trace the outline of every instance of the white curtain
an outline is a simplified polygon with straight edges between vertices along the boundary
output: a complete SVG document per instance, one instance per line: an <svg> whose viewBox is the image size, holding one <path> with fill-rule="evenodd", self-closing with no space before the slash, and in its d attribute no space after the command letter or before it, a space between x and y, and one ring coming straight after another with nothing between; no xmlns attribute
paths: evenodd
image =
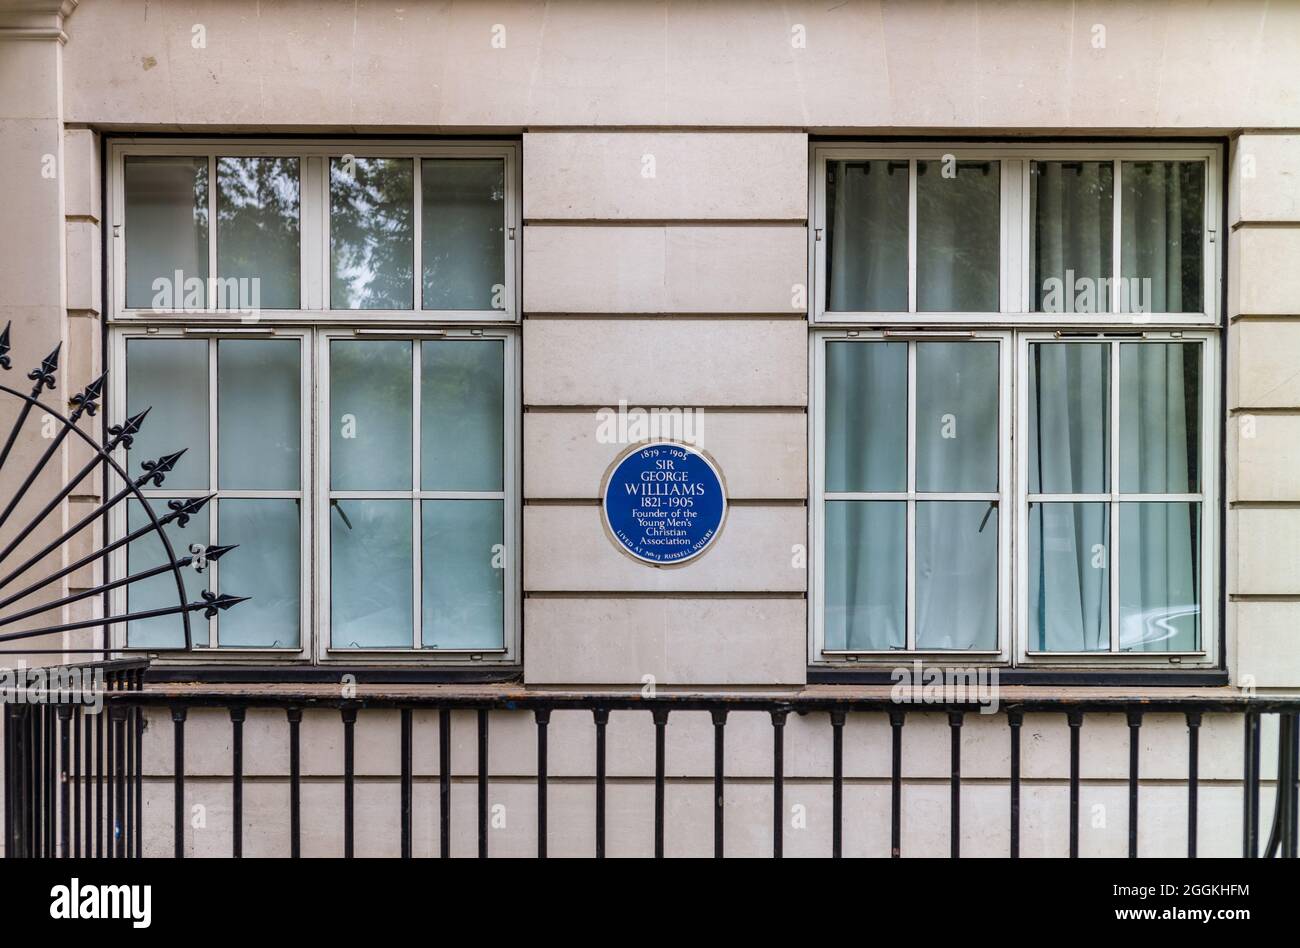
<svg viewBox="0 0 1300 948"><path fill-rule="evenodd" d="M1121 240L1121 275L1125 278L1126 311L1167 312L1199 312L1203 309L1202 278L1203 252L1201 241L1204 194L1204 169L1199 162L1124 162L1121 169L1123 181Z"/></svg>
<svg viewBox="0 0 1300 948"><path fill-rule="evenodd" d="M1097 292L1112 277L1113 204L1113 165L1108 162L1034 162L1032 167L1031 212L1033 232L1032 273L1031 280L1035 311L1108 310L1109 301L1105 294ZM1076 297L1076 283L1081 279L1091 281L1092 297L1079 303L1053 302L1050 280L1073 302Z"/></svg>
<svg viewBox="0 0 1300 948"><path fill-rule="evenodd" d="M829 162L827 183L830 224L828 231L828 307L831 311L906 312L908 308L908 162L875 161Z"/></svg>
<svg viewBox="0 0 1300 948"><path fill-rule="evenodd" d="M1109 345L1094 343L1049 343L1030 346L1029 434L1030 440L1030 492L1060 494L1103 493L1109 490L1108 460ZM1109 648L1109 504L1102 502L1031 503L1029 528L1031 549L1029 605L1032 648L1050 651L1089 651Z"/></svg>

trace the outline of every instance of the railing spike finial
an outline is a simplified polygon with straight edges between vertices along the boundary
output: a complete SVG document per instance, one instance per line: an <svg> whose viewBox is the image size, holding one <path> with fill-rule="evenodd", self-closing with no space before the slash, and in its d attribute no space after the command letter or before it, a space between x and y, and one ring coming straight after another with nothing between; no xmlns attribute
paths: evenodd
<svg viewBox="0 0 1300 948"><path fill-rule="evenodd" d="M150 482L156 487L161 487L165 479L164 475L172 471L180 459L188 449L183 449L172 454L165 455L154 461L144 461L141 466L145 473L141 478L137 479L136 484L139 488Z"/></svg>
<svg viewBox="0 0 1300 948"><path fill-rule="evenodd" d="M2 333L0 331L0 368L9 371L12 367L11 361L8 354L11 348L10 339L10 333L12 324L10 320L6 325Z"/></svg>
<svg viewBox="0 0 1300 948"><path fill-rule="evenodd" d="M247 601L249 597L243 597L226 594L216 594L205 590L201 595L205 603L196 603L191 606L195 609L202 608L204 617L210 619L216 616L219 611L224 611L242 602Z"/></svg>
<svg viewBox="0 0 1300 948"><path fill-rule="evenodd" d="M147 406L143 411L126 419L121 425L115 425L108 428L108 433L112 439L106 449L111 451L120 445L126 450L130 450L134 443L134 435L138 434L141 429L146 418L153 408Z"/></svg>
<svg viewBox="0 0 1300 948"><path fill-rule="evenodd" d="M94 380L80 393L75 395L68 401L72 410L69 417L69 423L75 423L83 414L94 417L98 410L98 401L102 397L107 376L107 371Z"/></svg>
<svg viewBox="0 0 1300 948"><path fill-rule="evenodd" d="M166 502L170 512L159 519L159 524L163 526L175 522L179 529L186 527L192 517L197 515L216 495L212 494L202 497L191 498L180 500L173 500Z"/></svg>
<svg viewBox="0 0 1300 948"><path fill-rule="evenodd" d="M58 362L62 344L61 340L49 355L44 359L39 367L28 373L28 378L36 383L32 393L33 398L39 397L44 389L54 389L56 385L55 374L58 368Z"/></svg>
<svg viewBox="0 0 1300 948"><path fill-rule="evenodd" d="M227 553L238 547L238 544L230 544L228 545L216 545L204 548L201 553L195 553L190 557L191 561L200 557L209 564L218 560ZM196 567L199 572L202 572L202 568Z"/></svg>

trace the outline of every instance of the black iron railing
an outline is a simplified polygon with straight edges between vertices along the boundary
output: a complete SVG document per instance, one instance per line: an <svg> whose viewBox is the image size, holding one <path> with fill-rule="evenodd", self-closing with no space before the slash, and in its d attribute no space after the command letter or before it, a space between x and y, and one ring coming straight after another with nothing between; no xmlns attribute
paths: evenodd
<svg viewBox="0 0 1300 948"><path fill-rule="evenodd" d="M244 720L249 709L281 708L287 715L290 851L300 856L302 829L300 726L305 710L337 710L342 731L343 853L350 858L355 852L355 730L359 714L378 709L399 711L400 801L393 818L399 827L401 856L412 856L414 710L438 711L440 855L449 857L452 837L452 710L476 711L478 856L488 856L490 712L533 712L536 728L537 856L547 856L548 726L555 710L584 710L593 714L595 857L605 856L607 723L612 710L649 713L654 725L654 855L664 856L667 723L672 713L710 712L714 734L713 843L715 857L724 856L725 748L727 722L740 713L768 715L772 732L773 854L783 855L784 727L790 714L824 715L829 728L833 817L830 856L842 855L845 820L875 816L844 813L844 728L850 714L884 715L891 725L891 855L902 855L902 751L909 714L946 713L951 734L950 855L961 856L961 730L967 715L980 711L978 704L899 705L886 697L816 695L787 699L753 695L736 696L532 693L522 690L451 693L444 691L351 698L326 698L308 693L259 695L137 690L138 671L126 673L127 686L107 692L108 734L101 714L94 741L82 740L82 708L10 708L5 723L6 766L5 823L9 855L98 855L125 857L141 855L141 717L143 708L170 713L174 762L175 856L184 856L185 725L191 709L225 709L231 721L232 856L243 855ZM1140 735L1145 714L1180 714L1187 724L1187 856L1197 856L1200 728L1204 714L1239 714L1243 728L1243 856L1296 857L1300 816L1300 698L1229 696L1206 698L1055 697L1004 701L997 712L1005 718L1010 754L1007 856L1020 855L1021 729L1027 713L1062 714L1069 726L1069 822L1061 827L1071 858L1079 855L1080 747L1088 714L1126 714L1129 732L1128 853L1139 856ZM1275 805L1267 840L1261 836L1261 719L1270 714L1279 717ZM57 767L51 755L59 747Z"/></svg>
<svg viewBox="0 0 1300 948"><path fill-rule="evenodd" d="M7 692L0 716L3 728L5 855L12 857L136 857L142 852L142 778L143 706L109 702L110 697L141 690L146 659L20 670L24 677L39 676L40 685L29 680Z"/></svg>

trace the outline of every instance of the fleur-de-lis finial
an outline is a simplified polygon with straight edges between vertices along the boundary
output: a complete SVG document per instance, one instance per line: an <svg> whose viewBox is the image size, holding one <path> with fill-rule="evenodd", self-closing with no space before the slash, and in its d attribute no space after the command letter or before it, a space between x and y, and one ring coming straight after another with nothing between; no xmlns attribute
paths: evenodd
<svg viewBox="0 0 1300 948"><path fill-rule="evenodd" d="M39 367L28 373L28 378L36 383L32 393L33 397L38 397L45 388L52 389L56 386L55 376L58 366L58 360L62 343L60 342L50 354L44 359Z"/></svg>
<svg viewBox="0 0 1300 948"><path fill-rule="evenodd" d="M216 616L218 611L224 611L241 602L246 601L250 597L241 597L224 594L217 595L209 591L205 591L201 594L206 606L202 608L204 617L210 619ZM195 604L195 608L199 608L199 604Z"/></svg>
<svg viewBox="0 0 1300 948"><path fill-rule="evenodd" d="M107 450L113 450L120 445L129 451L134 444L134 437L141 429L145 419L152 408L146 408L145 410L126 419L122 425L115 425L108 428L108 433L111 439Z"/></svg>
<svg viewBox="0 0 1300 948"><path fill-rule="evenodd" d="M107 373L104 373L94 380L80 393L72 397L69 402L72 407L70 421L74 423L80 418L83 413L92 417L97 413L98 407L97 402L102 396Z"/></svg>
<svg viewBox="0 0 1300 948"><path fill-rule="evenodd" d="M160 524L164 526L174 521L179 529L186 527L192 517L200 513L207 503L216 496L214 494L203 497L167 501L167 506L171 512L159 519Z"/></svg>
<svg viewBox="0 0 1300 948"><path fill-rule="evenodd" d="M144 461L141 466L146 473L135 481L136 486L140 487L151 482L156 487L162 486L164 479L164 475L172 471L179 460L186 452L187 448L175 453L164 456L155 461Z"/></svg>

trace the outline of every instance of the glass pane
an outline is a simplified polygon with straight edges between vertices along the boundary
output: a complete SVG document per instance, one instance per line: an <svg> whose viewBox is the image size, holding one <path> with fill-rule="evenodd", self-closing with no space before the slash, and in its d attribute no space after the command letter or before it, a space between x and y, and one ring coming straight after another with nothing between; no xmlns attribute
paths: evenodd
<svg viewBox="0 0 1300 948"><path fill-rule="evenodd" d="M1036 312L1065 313L1094 313L1110 311L1109 285L1113 274L1113 162L1086 161L1031 162L1032 277L1031 294Z"/></svg>
<svg viewBox="0 0 1300 948"><path fill-rule="evenodd" d="M411 159L357 158L331 158L330 179L331 305L332 309L384 309L407 310L413 309L413 163Z"/></svg>
<svg viewBox="0 0 1300 948"><path fill-rule="evenodd" d="M331 487L336 490L409 490L412 486L412 404L413 392L412 343L405 340L333 340L330 345L330 449Z"/></svg>
<svg viewBox="0 0 1300 948"><path fill-rule="evenodd" d="M127 413L130 417L150 408L129 454L128 471L135 475L143 474L142 463L186 449L172 473L165 475L164 487L183 490L206 489L209 484L209 386L208 341L200 339L132 339L127 340Z"/></svg>
<svg viewBox="0 0 1300 948"><path fill-rule="evenodd" d="M907 489L907 343L847 342L826 344L826 491L903 491Z"/></svg>
<svg viewBox="0 0 1300 948"><path fill-rule="evenodd" d="M185 648L183 620L178 614L126 622L128 645L132 647ZM128 585L127 612L132 613L175 608L182 604L174 575L171 571ZM127 545L127 574L133 575L170 563L163 544L154 530ZM207 546L209 542L209 521L206 507L198 516L190 518L185 528L173 522L163 528L177 558L191 553L191 545ZM208 590L210 572L199 573L191 567L181 569L186 603L198 601L203 591ZM192 645L205 648L209 641L209 625L200 611L190 614ZM150 524L150 519L138 501L132 500L128 502L127 529L130 534ZM150 498L149 502L158 520L169 513L166 499ZM245 605L241 603L226 614L232 614Z"/></svg>
<svg viewBox="0 0 1300 948"><path fill-rule="evenodd" d="M1121 277L1121 310L1126 312L1195 313L1203 312L1205 169L1204 162L1144 161L1122 163Z"/></svg>
<svg viewBox="0 0 1300 948"><path fill-rule="evenodd" d="M333 648L412 648L414 639L412 509L410 500L332 500L331 505L331 639Z"/></svg>
<svg viewBox="0 0 1300 948"><path fill-rule="evenodd" d="M998 511L994 503L978 501L974 502L918 502L916 506L916 646L921 649L956 649L989 650L997 649L998 593Z"/></svg>
<svg viewBox="0 0 1300 948"><path fill-rule="evenodd" d="M124 163L126 246L126 305L131 308L169 310L206 308L206 286L208 275L208 159L204 157L126 157Z"/></svg>
<svg viewBox="0 0 1300 948"><path fill-rule="evenodd" d="M825 506L825 648L829 650L874 650L906 648L906 502L829 501Z"/></svg>
<svg viewBox="0 0 1300 948"><path fill-rule="evenodd" d="M1029 469L1031 493L1103 493L1109 491L1109 377L1110 345L1105 343L1034 343L1029 346Z"/></svg>
<svg viewBox="0 0 1300 948"><path fill-rule="evenodd" d="M259 309L296 309L299 305L300 285L299 158L289 157L224 157L217 160L217 271L219 278L217 308L255 312Z"/></svg>
<svg viewBox="0 0 1300 948"><path fill-rule="evenodd" d="M505 262L504 225L505 192L504 161L499 159L422 159L422 223L423 308L438 310L504 310Z"/></svg>
<svg viewBox="0 0 1300 948"><path fill-rule="evenodd" d="M504 503L497 500L427 500L422 502L422 578L423 646L427 648L502 648L504 644L504 598L506 562L504 548Z"/></svg>
<svg viewBox="0 0 1300 948"><path fill-rule="evenodd" d="M953 163L917 161L917 310L928 312L997 312L999 308L1001 215L1000 210L1000 163L996 161L962 161Z"/></svg>
<svg viewBox="0 0 1300 948"><path fill-rule="evenodd" d="M999 405L999 344L995 342L921 342L917 344L916 482L918 491L995 492L998 488Z"/></svg>
<svg viewBox="0 0 1300 948"><path fill-rule="evenodd" d="M1199 648L1201 615L1200 602L1200 503L1121 503L1120 508L1120 649L1136 651L1193 651Z"/></svg>
<svg viewBox="0 0 1300 948"><path fill-rule="evenodd" d="M422 490L502 490L503 486L504 418L504 344L500 342L424 341L422 345L421 393L422 405L421 422Z"/></svg>
<svg viewBox="0 0 1300 948"><path fill-rule="evenodd" d="M238 548L218 561L221 593L250 597L248 601L221 613L218 619L218 643L223 647L258 647L295 648L299 646L301 575L301 534L299 502L292 499L221 499L218 505L218 535L220 545L238 544Z"/></svg>
<svg viewBox="0 0 1300 948"><path fill-rule="evenodd" d="M1125 492L1148 493L1199 493L1200 409L1201 348L1197 343L1124 343L1120 345L1120 489Z"/></svg>
<svg viewBox="0 0 1300 948"><path fill-rule="evenodd" d="M228 489L298 490L301 482L300 345L297 340L259 340L241 339L218 341L218 459L220 488Z"/></svg>
<svg viewBox="0 0 1300 948"><path fill-rule="evenodd" d="M828 286L827 309L831 311L908 311L908 216L909 166L907 161L829 161L826 197L828 214L826 262Z"/></svg>
<svg viewBox="0 0 1300 948"><path fill-rule="evenodd" d="M1033 503L1029 504L1029 585L1028 606L1029 646L1032 651L1109 651L1109 503Z"/></svg>

